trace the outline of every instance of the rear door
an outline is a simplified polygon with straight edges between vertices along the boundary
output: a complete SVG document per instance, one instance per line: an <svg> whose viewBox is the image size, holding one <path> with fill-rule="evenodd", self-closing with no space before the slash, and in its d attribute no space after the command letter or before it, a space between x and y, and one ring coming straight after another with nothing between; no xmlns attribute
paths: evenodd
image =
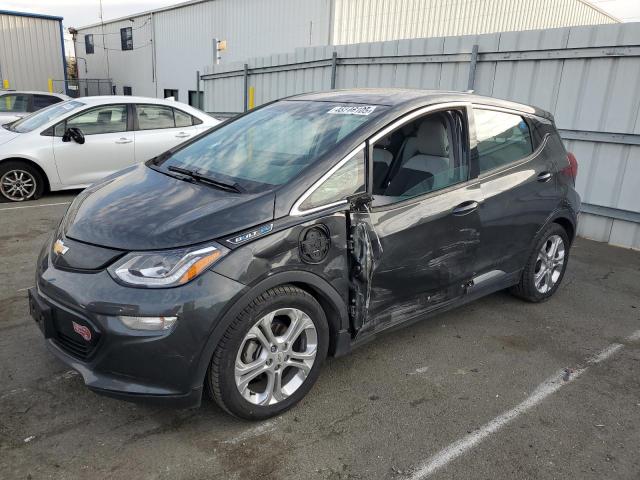
<svg viewBox="0 0 640 480"><path fill-rule="evenodd" d="M374 186L372 206L355 204L350 212L351 254L351 314L358 337L414 319L428 312L450 304L463 296L475 272L476 253L481 240L481 225L478 209L482 201L480 186L471 176L468 138L467 105L457 105L441 110L426 109L424 115L415 115L395 123L372 138L370 143L371 173L369 184ZM387 174L376 162L389 165ZM396 144L383 155L379 150ZM415 144L415 151L407 152L411 144ZM399 131L405 138L395 138Z"/></svg>
<svg viewBox="0 0 640 480"><path fill-rule="evenodd" d="M546 145L549 140L547 135L540 138L536 133L536 119L527 117L520 113L492 107L474 105L475 142L479 168L479 178L484 201L480 209L483 237L478 254L478 273L498 279L506 274L516 274L524 265L532 247L532 242L537 232L560 202L556 179L557 169Z"/></svg>
<svg viewBox="0 0 640 480"><path fill-rule="evenodd" d="M130 122L129 110L127 104L107 104L88 109L71 117L56 125L54 129L53 148L56 164L62 184L66 186L81 186L90 184L134 163L134 140ZM71 141L65 142L62 137L66 129L73 127L80 129L85 137L85 143L81 144Z"/></svg>
<svg viewBox="0 0 640 480"><path fill-rule="evenodd" d="M155 104L136 104L135 109L135 153L136 161L143 162L152 158L189 139L198 133L197 125L202 122L178 108Z"/></svg>

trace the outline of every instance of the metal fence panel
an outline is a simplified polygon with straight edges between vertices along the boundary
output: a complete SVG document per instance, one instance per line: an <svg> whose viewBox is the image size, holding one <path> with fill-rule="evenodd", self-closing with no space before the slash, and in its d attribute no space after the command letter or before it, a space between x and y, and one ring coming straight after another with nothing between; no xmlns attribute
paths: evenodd
<svg viewBox="0 0 640 480"><path fill-rule="evenodd" d="M569 150L574 151L579 161L577 188L584 201L580 235L640 249L640 90L637 85L640 74L640 23L567 28L453 37L427 38L297 49L294 53L249 59L246 85L254 91L256 105L289 95L330 88L332 84L332 54L336 52L335 84L337 88L370 87L401 87L466 91L470 80L470 63L475 44L478 50L472 82L477 93L539 106L551 112ZM205 86L205 109L211 113L244 111L244 65L212 66L203 77Z"/></svg>

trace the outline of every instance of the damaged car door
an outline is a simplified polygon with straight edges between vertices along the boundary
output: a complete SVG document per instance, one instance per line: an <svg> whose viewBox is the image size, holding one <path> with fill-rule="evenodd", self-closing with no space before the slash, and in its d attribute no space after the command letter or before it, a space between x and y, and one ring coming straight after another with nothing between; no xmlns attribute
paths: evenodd
<svg viewBox="0 0 640 480"><path fill-rule="evenodd" d="M382 330L454 303L464 295L474 276L481 226L478 210L482 201L480 186L471 173L468 125L468 104L450 104L445 106L422 108L389 125L368 141L370 197L360 195L352 198L350 213L350 313L358 339L370 332Z"/></svg>

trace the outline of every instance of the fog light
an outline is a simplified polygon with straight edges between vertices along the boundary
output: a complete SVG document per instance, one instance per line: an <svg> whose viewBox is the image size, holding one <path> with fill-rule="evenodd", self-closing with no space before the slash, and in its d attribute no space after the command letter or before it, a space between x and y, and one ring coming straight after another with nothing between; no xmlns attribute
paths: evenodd
<svg viewBox="0 0 640 480"><path fill-rule="evenodd" d="M120 316L118 317L122 322L123 324L129 328L137 330L150 330L154 331L161 330L168 330L178 321L176 316L143 317L133 316Z"/></svg>

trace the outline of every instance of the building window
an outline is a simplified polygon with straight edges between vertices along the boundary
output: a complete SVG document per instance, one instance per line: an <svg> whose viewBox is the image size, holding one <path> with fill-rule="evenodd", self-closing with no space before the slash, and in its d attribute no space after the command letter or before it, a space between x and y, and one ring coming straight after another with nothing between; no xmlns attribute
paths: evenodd
<svg viewBox="0 0 640 480"><path fill-rule="evenodd" d="M121 42L121 50L132 50L133 46L132 27L120 28Z"/></svg>
<svg viewBox="0 0 640 480"><path fill-rule="evenodd" d="M132 94L132 87L128 86L123 86L123 95L127 96L131 96Z"/></svg>
<svg viewBox="0 0 640 480"><path fill-rule="evenodd" d="M193 91L189 91L188 93L189 97L188 101L189 105L199 109L203 111L203 92Z"/></svg>
<svg viewBox="0 0 640 480"><path fill-rule="evenodd" d="M85 48L86 54L94 54L94 45L93 34L86 34L84 38L85 38Z"/></svg>
<svg viewBox="0 0 640 480"><path fill-rule="evenodd" d="M178 101L178 90L176 89L164 89L164 97L165 99L171 97L173 97L175 101Z"/></svg>

